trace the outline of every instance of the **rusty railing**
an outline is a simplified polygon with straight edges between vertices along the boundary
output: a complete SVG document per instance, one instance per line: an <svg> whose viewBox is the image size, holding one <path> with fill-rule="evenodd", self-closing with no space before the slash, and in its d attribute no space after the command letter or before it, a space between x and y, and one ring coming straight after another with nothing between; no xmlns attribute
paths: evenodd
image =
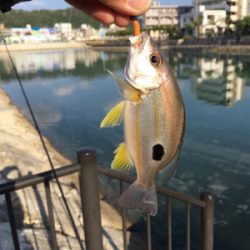
<svg viewBox="0 0 250 250"><path fill-rule="evenodd" d="M99 194L98 174L103 175L118 180L120 184L120 194L124 189L124 183L132 183L135 179L128 175L124 175L116 171L104 169L97 166L96 159L96 154L94 150L83 149L77 152L78 164L74 164L38 174L21 177L15 180L0 184L0 195L5 195L5 199L8 213L14 248L16 250L20 249L16 224L11 195L12 192L31 186L35 186L43 182L44 184L48 209L49 226L50 234L50 245L52 249L58 249L55 229L55 225L53 211L53 204L51 196L50 184L55 178L55 174L58 178L78 172L79 172L80 190L83 217L84 221L85 245L87 250L99 250L103 249L101 220ZM201 209L201 245L200 249L205 250L213 250L213 235L214 201L212 195L206 192L201 193L200 200L165 188L159 187L157 189L158 194L162 195L166 198L167 220L167 245L166 249L173 250L172 223L172 200L178 200L186 204L185 213L185 250L191 250L190 226L191 222L191 206L196 206ZM128 250L128 242L126 230L126 210L122 209L123 240L124 250ZM152 250L151 225L151 218L148 214L147 219L147 249Z"/></svg>

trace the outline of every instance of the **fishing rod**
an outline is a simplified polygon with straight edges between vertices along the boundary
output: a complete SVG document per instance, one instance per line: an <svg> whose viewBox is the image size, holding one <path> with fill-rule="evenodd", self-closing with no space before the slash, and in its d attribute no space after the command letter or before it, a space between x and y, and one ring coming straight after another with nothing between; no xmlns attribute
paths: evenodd
<svg viewBox="0 0 250 250"><path fill-rule="evenodd" d="M16 77L17 81L22 93L29 111L36 130L40 139L43 148L52 171L61 195L64 204L68 214L70 221L72 227L75 233L77 239L79 243L81 250L84 250L81 240L77 227L75 223L71 212L67 201L61 184L55 170L55 168L48 149L44 139L41 132L38 122L36 118L30 102L28 96L24 87L13 59L8 47L5 39L1 30L0 31L0 35L5 47L10 61Z"/></svg>

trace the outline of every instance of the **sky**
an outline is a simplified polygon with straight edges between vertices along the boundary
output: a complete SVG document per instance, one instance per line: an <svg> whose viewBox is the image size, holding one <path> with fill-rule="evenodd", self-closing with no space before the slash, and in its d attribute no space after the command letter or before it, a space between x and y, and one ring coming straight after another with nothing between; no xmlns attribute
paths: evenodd
<svg viewBox="0 0 250 250"><path fill-rule="evenodd" d="M36 9L49 9L53 10L58 9L63 9L68 7L71 5L69 5L63 0L33 0L29 2L25 2L17 4L14 8L15 9L33 10ZM191 5L191 0L160 0L160 3L163 5Z"/></svg>

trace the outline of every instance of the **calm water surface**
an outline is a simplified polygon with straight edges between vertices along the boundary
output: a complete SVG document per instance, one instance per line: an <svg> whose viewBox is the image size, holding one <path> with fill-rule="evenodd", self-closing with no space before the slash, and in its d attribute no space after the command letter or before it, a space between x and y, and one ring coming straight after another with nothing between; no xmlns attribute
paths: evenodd
<svg viewBox="0 0 250 250"><path fill-rule="evenodd" d="M177 78L184 99L186 110L186 131L177 172L173 180L167 185L164 179L164 174L158 176L157 181L159 185L167 186L184 193L198 196L200 191L207 190L212 191L216 196L215 216L215 249L249 249L250 243L250 70L250 57L244 56L220 56L200 54L166 53ZM108 168L113 157L113 152L119 143L123 141L122 127L99 130L100 122L110 108L122 98L118 93L115 82L105 71L105 68L115 71L121 75L126 61L126 53L109 53L90 50L67 50L63 51L13 53L13 57L43 132L62 153L74 160L76 150L80 147L86 146L96 148L98 153L98 161ZM14 103L29 117L24 101L6 54L0 54L0 86L6 90L12 98ZM164 216L165 211L162 207L159 214L153 222L159 230L154 230L154 239L157 243L156 249L165 249L166 237ZM174 215L175 223L178 227L174 229L174 249L183 249L183 243L184 236L178 226L183 224L179 214ZM198 242L199 229L195 223L192 227L192 239ZM197 219L197 210L193 211L192 217ZM180 205L176 204L176 211L180 211ZM196 243L191 249L199 249Z"/></svg>

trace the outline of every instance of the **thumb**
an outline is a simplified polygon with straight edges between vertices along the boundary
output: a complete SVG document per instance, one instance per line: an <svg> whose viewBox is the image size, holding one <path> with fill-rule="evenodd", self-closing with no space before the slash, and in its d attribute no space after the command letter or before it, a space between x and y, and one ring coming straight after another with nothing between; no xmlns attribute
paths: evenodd
<svg viewBox="0 0 250 250"><path fill-rule="evenodd" d="M128 15L132 16L141 15L145 13L150 7L152 0L98 0L101 2L105 5L119 13L124 15Z"/></svg>

